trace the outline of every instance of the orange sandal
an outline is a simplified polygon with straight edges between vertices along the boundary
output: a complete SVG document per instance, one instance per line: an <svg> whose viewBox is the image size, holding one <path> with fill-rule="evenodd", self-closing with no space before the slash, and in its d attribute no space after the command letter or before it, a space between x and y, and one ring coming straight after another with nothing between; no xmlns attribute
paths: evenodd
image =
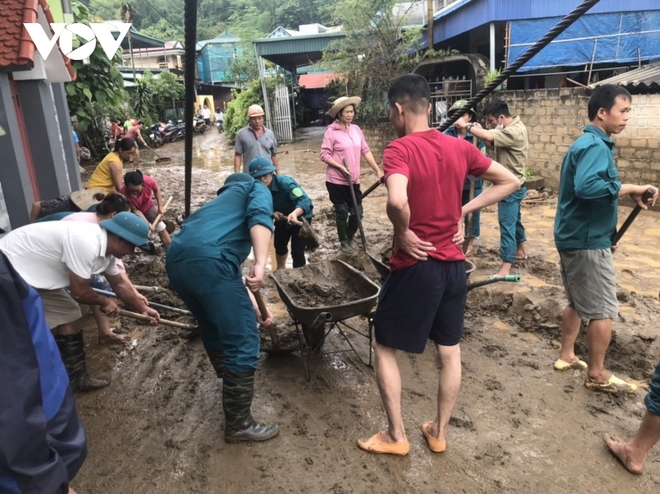
<svg viewBox="0 0 660 494"><path fill-rule="evenodd" d="M389 454L402 456L406 456L410 450L410 444L408 441L397 443L384 443L381 436L382 432L379 432L364 442L358 439L357 443L360 448L371 453L384 454Z"/></svg>
<svg viewBox="0 0 660 494"><path fill-rule="evenodd" d="M429 428L433 425L434 421L430 421L422 424L422 431L427 441L429 447L433 452L438 453L444 452L446 449L446 440L442 439L438 439L431 436L429 432Z"/></svg>

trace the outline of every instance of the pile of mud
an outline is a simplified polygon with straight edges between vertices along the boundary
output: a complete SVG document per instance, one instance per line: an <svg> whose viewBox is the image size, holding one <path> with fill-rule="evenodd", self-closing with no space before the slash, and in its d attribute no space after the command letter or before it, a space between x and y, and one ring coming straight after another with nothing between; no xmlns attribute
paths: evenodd
<svg viewBox="0 0 660 494"><path fill-rule="evenodd" d="M287 294L293 304L299 307L327 307L341 305L366 298L375 294L376 288L367 281L362 275L351 270L344 265L336 261L325 261L312 265L310 264L301 268L289 270L277 271L274 275L283 291Z"/></svg>

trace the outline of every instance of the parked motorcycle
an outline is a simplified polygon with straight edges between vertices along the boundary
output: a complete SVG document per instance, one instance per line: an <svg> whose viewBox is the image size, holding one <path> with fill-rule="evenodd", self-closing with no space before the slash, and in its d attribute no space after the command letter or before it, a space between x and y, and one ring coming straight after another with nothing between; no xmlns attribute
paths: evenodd
<svg viewBox="0 0 660 494"><path fill-rule="evenodd" d="M174 142L179 139L185 136L185 125L182 120L179 120L177 124L174 124L171 120L166 123L161 122L160 125L159 130L161 134L163 142Z"/></svg>
<svg viewBox="0 0 660 494"><path fill-rule="evenodd" d="M154 147L160 147L163 143L163 135L161 129L161 123L156 123L149 127L149 137L153 143Z"/></svg>

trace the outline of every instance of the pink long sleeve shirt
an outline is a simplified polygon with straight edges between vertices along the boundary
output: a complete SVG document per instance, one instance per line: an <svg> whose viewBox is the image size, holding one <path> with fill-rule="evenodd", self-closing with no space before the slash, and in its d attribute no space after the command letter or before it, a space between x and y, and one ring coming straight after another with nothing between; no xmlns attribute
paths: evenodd
<svg viewBox="0 0 660 494"><path fill-rule="evenodd" d="M341 164L345 158L347 166L351 173L351 179L354 184L360 184L360 157L371 152L360 128L354 124L349 124L347 129L343 129L336 121L327 127L321 149L320 154L321 159L325 164L332 160ZM334 167L328 165L326 172L326 181L334 184L343 185L348 185L348 181L340 171Z"/></svg>

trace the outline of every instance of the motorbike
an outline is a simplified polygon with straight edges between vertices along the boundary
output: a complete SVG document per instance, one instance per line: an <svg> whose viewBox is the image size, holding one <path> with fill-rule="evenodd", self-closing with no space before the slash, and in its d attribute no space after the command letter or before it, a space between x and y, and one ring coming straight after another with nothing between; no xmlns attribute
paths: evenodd
<svg viewBox="0 0 660 494"><path fill-rule="evenodd" d="M163 138L163 134L161 130L161 123L156 123L149 127L149 136L152 142L155 147L160 147L163 143L164 139Z"/></svg>
<svg viewBox="0 0 660 494"><path fill-rule="evenodd" d="M193 122L193 127L194 131L200 133L204 133L207 129L208 128L206 124L204 119L200 118L195 118Z"/></svg>
<svg viewBox="0 0 660 494"><path fill-rule="evenodd" d="M179 120L177 124L174 124L171 120L166 123L161 122L159 125L159 130L161 134L163 142L173 142L185 136L185 125L182 120Z"/></svg>

